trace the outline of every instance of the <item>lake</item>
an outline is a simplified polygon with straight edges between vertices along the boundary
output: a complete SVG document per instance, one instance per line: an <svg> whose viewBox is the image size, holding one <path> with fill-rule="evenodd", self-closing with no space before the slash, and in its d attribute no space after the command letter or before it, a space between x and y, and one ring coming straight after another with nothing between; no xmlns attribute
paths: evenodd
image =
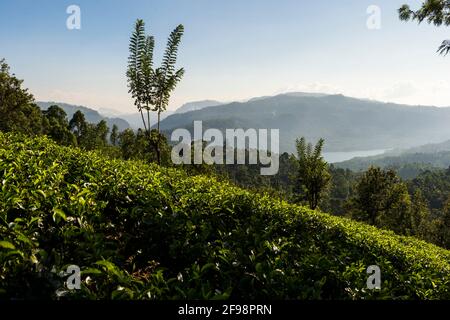
<svg viewBox="0 0 450 320"><path fill-rule="evenodd" d="M386 149L379 149L375 150L358 151L338 152L324 152L323 155L324 159L329 163L333 163L340 162L352 159L356 157L363 157L374 156L382 154L389 150Z"/></svg>

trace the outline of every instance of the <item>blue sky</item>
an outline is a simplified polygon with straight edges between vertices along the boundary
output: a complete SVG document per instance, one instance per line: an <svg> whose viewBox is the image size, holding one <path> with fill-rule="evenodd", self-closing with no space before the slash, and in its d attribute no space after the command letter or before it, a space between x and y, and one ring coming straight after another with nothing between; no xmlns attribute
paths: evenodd
<svg viewBox="0 0 450 320"><path fill-rule="evenodd" d="M186 75L174 94L170 106L171 110L188 101L207 99L230 101L291 91L327 92L402 103L450 106L450 56L446 58L435 54L441 41L450 37L449 28L400 22L396 10L405 2L417 8L422 1L404 0L314 0L135 0L128 1L110 0L38 0L0 0L0 57L4 57L17 75L25 80L25 84L38 100L48 100L87 105L96 109L106 108L125 113L133 111L133 104L127 92L125 76L129 37L135 20L140 17L145 20L148 32L157 37L156 60L160 58L168 35L178 23L185 25L185 34L179 54L179 65L186 69ZM67 30L66 25L66 8L73 3L81 8L81 30ZM370 5L377 5L381 10L381 30L369 30L366 24L369 15L366 11Z"/></svg>

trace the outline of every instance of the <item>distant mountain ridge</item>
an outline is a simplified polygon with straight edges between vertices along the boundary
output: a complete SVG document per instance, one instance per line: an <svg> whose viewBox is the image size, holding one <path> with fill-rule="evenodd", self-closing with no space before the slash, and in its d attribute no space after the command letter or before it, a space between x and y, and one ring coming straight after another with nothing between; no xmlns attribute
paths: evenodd
<svg viewBox="0 0 450 320"><path fill-rule="evenodd" d="M200 110L206 107L220 105L224 103L218 101L212 100L203 100L201 101L189 102L184 104L174 111L170 110L166 110L165 112L161 113L161 120L163 120L167 117L173 114L181 114L187 112L196 110ZM125 120L129 123L132 128L136 130L143 127L142 117L140 113L136 111L135 113L120 114L117 116ZM150 114L150 118L151 126L154 127L157 121L157 113L152 111Z"/></svg>
<svg viewBox="0 0 450 320"><path fill-rule="evenodd" d="M447 140L450 136L450 108L443 108L420 106L413 106L359 99L338 95L294 93L288 93L270 97L263 97L245 102L235 102L169 116L161 122L161 127L168 135L176 128L185 128L193 132L193 121L202 119L204 129L215 128L222 130L230 128L280 129L280 152L295 152L295 139L304 135L309 141L315 141L322 137L325 139L325 150L329 152L334 151L346 151L405 148Z"/></svg>
<svg viewBox="0 0 450 320"><path fill-rule="evenodd" d="M128 128L130 128L130 124L125 120L121 118L115 117L111 117L111 118L101 115L98 111L91 109L87 107L74 105L66 103L58 102L46 102L38 101L37 104L42 110L46 110L53 105L57 105L63 109L66 112L69 122L72 117L77 111L81 111L85 116L87 121L91 123L99 123L102 119L106 121L110 129L112 128L114 124L118 126L119 130L122 131Z"/></svg>
<svg viewBox="0 0 450 320"><path fill-rule="evenodd" d="M199 101L189 102L184 104L175 111L175 114L185 113L185 112L201 110L207 107L212 107L222 105L225 103L214 100L201 100L203 101Z"/></svg>

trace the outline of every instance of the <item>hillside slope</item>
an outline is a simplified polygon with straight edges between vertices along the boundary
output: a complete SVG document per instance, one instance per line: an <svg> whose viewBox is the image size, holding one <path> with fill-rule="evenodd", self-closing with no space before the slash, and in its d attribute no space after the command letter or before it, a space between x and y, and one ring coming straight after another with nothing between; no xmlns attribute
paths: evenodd
<svg viewBox="0 0 450 320"><path fill-rule="evenodd" d="M413 106L386 103L352 98L339 95L309 95L297 93L254 99L244 103L237 102L169 116L161 124L161 128L169 134L176 128L185 128L193 131L193 121L202 119L204 128L217 128L222 130L230 128L280 129L280 152L295 152L295 139L301 136L313 141L323 137L326 142L325 147L326 151L354 151L411 147L427 143L444 141L450 137L450 108L444 108Z"/></svg>
<svg viewBox="0 0 450 320"><path fill-rule="evenodd" d="M134 162L107 159L95 153L60 147L45 138L32 139L0 133L0 298L56 298L56 292L69 298L102 299L208 299L215 298L288 299L450 299L450 252L412 238L402 237L363 224L313 211L241 189L207 176L189 177L182 171ZM61 281L51 270L66 270L68 265L78 265L82 271L82 290L63 290ZM366 267L378 264L382 273L382 289L377 291L366 290Z"/></svg>

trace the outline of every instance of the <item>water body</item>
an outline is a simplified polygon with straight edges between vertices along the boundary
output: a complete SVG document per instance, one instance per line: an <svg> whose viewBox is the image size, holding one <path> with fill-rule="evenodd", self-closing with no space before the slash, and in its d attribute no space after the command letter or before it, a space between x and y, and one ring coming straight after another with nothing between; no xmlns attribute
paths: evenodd
<svg viewBox="0 0 450 320"><path fill-rule="evenodd" d="M324 152L323 155L324 159L329 163L333 163L345 161L352 159L356 157L366 157L379 155L384 153L389 150L385 149L378 149L374 150L359 151L339 152Z"/></svg>

